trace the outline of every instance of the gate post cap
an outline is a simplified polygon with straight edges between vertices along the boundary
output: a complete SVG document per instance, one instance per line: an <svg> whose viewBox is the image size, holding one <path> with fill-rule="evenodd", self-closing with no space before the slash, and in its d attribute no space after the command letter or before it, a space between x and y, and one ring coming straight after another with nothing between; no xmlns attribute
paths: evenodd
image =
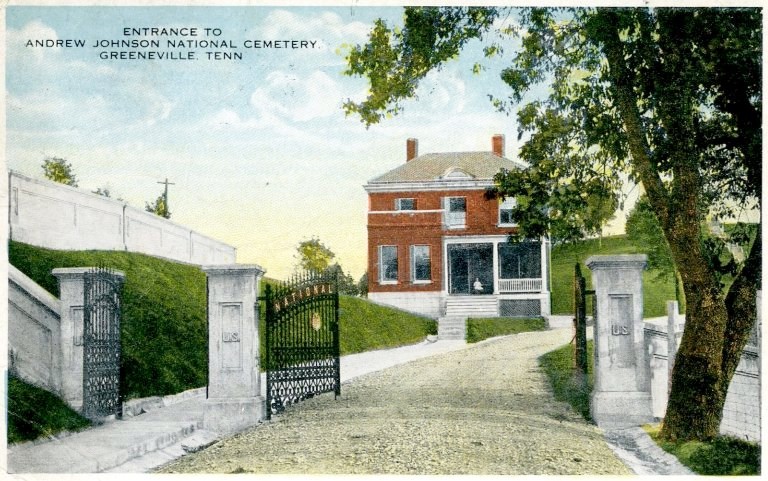
<svg viewBox="0 0 768 481"><path fill-rule="evenodd" d="M252 275L261 276L266 272L265 269L258 265L254 264L223 264L219 265L207 265L201 266L201 270L210 276L211 275Z"/></svg>
<svg viewBox="0 0 768 481"><path fill-rule="evenodd" d="M585 261L585 265L590 269L593 270L609 268L616 269L644 269L647 264L647 255L643 254L627 254L625 255L597 255L591 256Z"/></svg>
<svg viewBox="0 0 768 481"><path fill-rule="evenodd" d="M97 268L95 267L73 267L69 268L56 268L51 271L54 276L58 278L70 278L81 277ZM122 279L126 276L123 271L113 270L109 272L113 276Z"/></svg>

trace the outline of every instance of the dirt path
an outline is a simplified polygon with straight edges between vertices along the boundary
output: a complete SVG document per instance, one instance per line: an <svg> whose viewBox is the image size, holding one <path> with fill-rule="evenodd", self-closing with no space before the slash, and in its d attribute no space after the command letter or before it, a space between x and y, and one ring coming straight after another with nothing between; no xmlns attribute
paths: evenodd
<svg viewBox="0 0 768 481"><path fill-rule="evenodd" d="M291 408L285 413L268 422L163 467L159 472L178 473L212 473L425 474L632 474L606 444L597 428L586 423L565 404L554 400L544 375L538 368L537 357L568 342L571 332L566 329L516 335L483 343L468 349L431 357L360 377L342 386L342 397L335 401L332 395L322 395Z"/></svg>

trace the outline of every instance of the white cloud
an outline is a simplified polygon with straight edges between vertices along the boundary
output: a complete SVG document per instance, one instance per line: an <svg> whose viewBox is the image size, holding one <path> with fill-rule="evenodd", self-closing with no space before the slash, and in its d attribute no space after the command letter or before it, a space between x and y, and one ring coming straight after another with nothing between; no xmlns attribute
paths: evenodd
<svg viewBox="0 0 768 481"><path fill-rule="evenodd" d="M446 71L432 72L421 82L417 92L417 96L424 101L420 105L429 105L428 113L434 113L438 111L443 112L447 111L454 114L460 113L464 111L466 100L466 86L464 81L460 78L454 72L450 74Z"/></svg>
<svg viewBox="0 0 768 481"><path fill-rule="evenodd" d="M270 114L275 114L295 122L304 122L319 118L323 118L339 114L343 96L337 82L328 75L323 72L315 70L307 76L279 71L273 71L266 77L265 86L257 88L251 96L251 104L261 115Z"/></svg>
<svg viewBox="0 0 768 481"><path fill-rule="evenodd" d="M370 25L359 21L345 22L338 14L331 12L323 12L319 15L310 15L304 16L285 10L279 9L272 12L265 18L262 29L256 33L267 38L317 38L323 41L331 41L335 42L342 39L346 42L361 42L367 38Z"/></svg>
<svg viewBox="0 0 768 481"><path fill-rule="evenodd" d="M31 54L37 61L41 61L44 57L46 52L59 53L61 49L60 47L26 47L27 41L44 40L58 40L58 35L56 30L38 20L33 20L25 25L21 30L8 29L6 34L7 44L7 52L8 57L15 57L24 54Z"/></svg>

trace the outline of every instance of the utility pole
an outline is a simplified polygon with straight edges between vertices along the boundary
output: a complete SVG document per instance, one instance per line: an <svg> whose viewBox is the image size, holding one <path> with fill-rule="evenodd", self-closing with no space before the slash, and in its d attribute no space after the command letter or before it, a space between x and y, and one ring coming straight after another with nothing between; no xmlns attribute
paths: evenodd
<svg viewBox="0 0 768 481"><path fill-rule="evenodd" d="M156 182L159 184L163 184L165 185L164 192L163 197L164 195L164 200L166 212L170 212L170 210L168 206L168 186L171 185L175 185L175 183L169 182L167 178L167 176L165 180L165 181Z"/></svg>

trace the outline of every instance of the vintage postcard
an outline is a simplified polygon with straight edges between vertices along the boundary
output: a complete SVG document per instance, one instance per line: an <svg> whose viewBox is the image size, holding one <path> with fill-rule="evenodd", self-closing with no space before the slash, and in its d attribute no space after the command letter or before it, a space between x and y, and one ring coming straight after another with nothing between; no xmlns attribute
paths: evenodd
<svg viewBox="0 0 768 481"><path fill-rule="evenodd" d="M621 10L590 6L568 9L343 2L327 4L236 2L15 2L4 5L4 180L2 186L7 266L8 472L22 477L29 473L484 474L753 474L754 465L713 473L664 453L639 426L668 439L708 439L719 433L738 438L747 459L760 443L760 268L762 11L754 5L726 10L713 6L676 10L637 4ZM722 353L716 377L693 395L684 389L684 372L704 373L690 347L699 341ZM699 337L707 319L717 319L718 335L680 344L683 331ZM556 385L557 354L569 360L564 386ZM686 407L693 398L709 400L700 410ZM733 378L727 400L717 386Z"/></svg>

